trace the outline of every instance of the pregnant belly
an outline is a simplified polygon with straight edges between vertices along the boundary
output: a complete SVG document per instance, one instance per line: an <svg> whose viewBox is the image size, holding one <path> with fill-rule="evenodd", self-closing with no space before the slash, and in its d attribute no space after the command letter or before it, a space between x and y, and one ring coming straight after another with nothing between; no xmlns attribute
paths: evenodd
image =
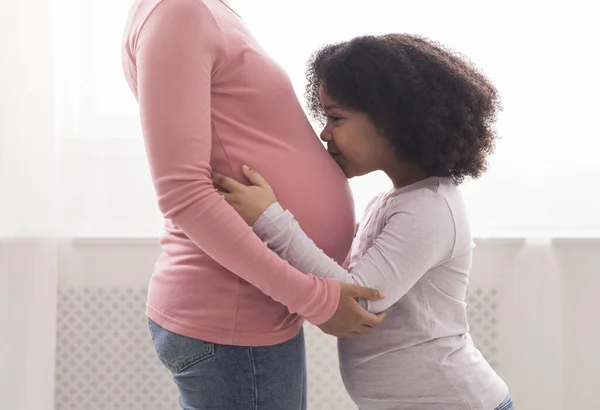
<svg viewBox="0 0 600 410"><path fill-rule="evenodd" d="M355 223L354 206L351 193L347 179L334 161L325 152L325 156L320 155L310 161L302 161L291 157L285 164L276 162L265 168L266 172L273 176L269 180L274 188L280 203L294 215L302 228L313 241L328 255L339 263L344 261L350 249L353 237Z"/></svg>

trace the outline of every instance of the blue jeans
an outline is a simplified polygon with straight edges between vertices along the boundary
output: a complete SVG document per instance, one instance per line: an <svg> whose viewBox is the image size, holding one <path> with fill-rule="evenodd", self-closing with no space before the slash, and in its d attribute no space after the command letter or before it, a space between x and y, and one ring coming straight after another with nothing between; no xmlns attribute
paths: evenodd
<svg viewBox="0 0 600 410"><path fill-rule="evenodd" d="M509 393L505 399L495 410L516 410L516 407L513 402L512 398Z"/></svg>
<svg viewBox="0 0 600 410"><path fill-rule="evenodd" d="M168 331L149 319L150 331L158 358L172 373L173 379L179 390L180 396L179 403L183 410L307 410L307 380L305 346L303 330L291 340L274 346L256 347L249 347L222 345L182 336Z"/></svg>

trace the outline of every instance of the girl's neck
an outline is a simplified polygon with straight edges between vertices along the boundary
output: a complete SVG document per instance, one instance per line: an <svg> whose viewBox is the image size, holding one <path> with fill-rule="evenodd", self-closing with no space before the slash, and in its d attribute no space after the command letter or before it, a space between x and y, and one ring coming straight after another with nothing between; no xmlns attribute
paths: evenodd
<svg viewBox="0 0 600 410"><path fill-rule="evenodd" d="M391 180L395 189L398 189L415 183L432 176L420 168L408 163L399 161L393 161L392 165L386 169L383 170Z"/></svg>

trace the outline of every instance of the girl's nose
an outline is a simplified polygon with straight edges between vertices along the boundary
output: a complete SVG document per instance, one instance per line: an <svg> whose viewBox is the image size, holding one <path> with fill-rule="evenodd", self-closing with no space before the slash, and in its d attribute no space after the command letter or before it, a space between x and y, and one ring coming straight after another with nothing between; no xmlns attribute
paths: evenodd
<svg viewBox="0 0 600 410"><path fill-rule="evenodd" d="M332 139L331 133L329 131L329 127L326 125L323 129L320 134L320 137L322 141L327 142L331 141Z"/></svg>

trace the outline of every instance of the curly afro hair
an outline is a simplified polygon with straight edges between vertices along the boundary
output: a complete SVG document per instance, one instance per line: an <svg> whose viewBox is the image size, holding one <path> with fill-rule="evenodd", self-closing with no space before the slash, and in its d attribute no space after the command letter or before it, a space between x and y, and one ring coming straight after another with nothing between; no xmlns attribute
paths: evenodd
<svg viewBox="0 0 600 410"><path fill-rule="evenodd" d="M404 34L389 34L380 36L362 36L346 42L328 45L314 53L308 64L306 95L309 111L314 118L323 122L324 116L319 97L319 90L322 85L331 98L345 108L367 113L381 134L388 139L399 157L414 164L433 176L451 177L459 184L467 177L477 178L487 169L487 156L494 150L497 135L493 126L501 106L497 90L469 60L434 42L422 37Z"/></svg>

